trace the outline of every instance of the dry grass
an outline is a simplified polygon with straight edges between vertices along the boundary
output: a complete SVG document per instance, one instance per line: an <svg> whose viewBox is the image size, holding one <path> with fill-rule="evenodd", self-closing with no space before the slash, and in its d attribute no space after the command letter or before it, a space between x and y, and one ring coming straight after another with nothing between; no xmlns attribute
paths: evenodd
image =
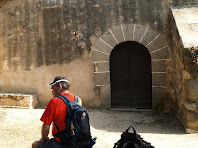
<svg viewBox="0 0 198 148"><path fill-rule="evenodd" d="M89 110L90 114L90 119L92 136L97 136L97 142L93 148L112 148L115 142L120 138L120 134L124 131L131 125L135 127L137 131L146 141L150 142L157 148L174 148L178 147L183 148L190 148L198 146L198 134L185 134L184 129L175 120L171 120L170 116L159 116L149 112L124 112L118 111L96 110ZM42 122L39 120L44 110L45 109L27 109L5 108L0 108L0 143L1 143L0 147L5 148L30 148L33 141L40 139L40 133Z"/></svg>

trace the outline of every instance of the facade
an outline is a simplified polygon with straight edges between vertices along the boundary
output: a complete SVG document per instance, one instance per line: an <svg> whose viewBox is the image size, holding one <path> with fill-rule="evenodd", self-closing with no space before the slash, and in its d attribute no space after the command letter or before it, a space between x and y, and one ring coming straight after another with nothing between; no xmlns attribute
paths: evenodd
<svg viewBox="0 0 198 148"><path fill-rule="evenodd" d="M183 122L187 132L193 132L198 130L198 122L197 65L192 56L196 56L197 43L195 38L194 42L189 41L188 45L184 43L188 38L183 37L180 28L183 22L178 21L182 18L177 19L183 11L178 11L194 8L191 12L197 12L198 0L122 0L11 0L3 0L0 4L0 59L0 92L33 94L37 95L38 101L40 105L46 105L51 97L50 87L47 85L58 75L65 75L71 82L71 92L80 96L83 100L84 106L91 108L102 108L153 109L154 111L172 113L178 114L179 119ZM197 33L196 26L196 17L190 17L194 26L193 33Z"/></svg>

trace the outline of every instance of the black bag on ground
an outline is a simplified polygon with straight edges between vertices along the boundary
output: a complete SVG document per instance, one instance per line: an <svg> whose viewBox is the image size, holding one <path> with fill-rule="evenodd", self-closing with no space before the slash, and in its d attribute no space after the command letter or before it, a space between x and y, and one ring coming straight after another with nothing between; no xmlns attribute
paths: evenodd
<svg viewBox="0 0 198 148"><path fill-rule="evenodd" d="M88 112L84 107L79 104L77 95L76 97L75 95L75 101L70 101L66 96L62 95L58 95L57 97L61 98L65 103L67 106L67 114L65 119L66 125L67 125L65 130L64 131L60 131L56 124L54 123L56 127L59 131L58 133L53 136L55 137L60 137L60 138L62 142L72 146L86 146L90 143L91 137L89 120L89 116Z"/></svg>
<svg viewBox="0 0 198 148"><path fill-rule="evenodd" d="M123 132L121 135L121 139L117 141L119 142L115 143L113 148L155 148L148 142L147 142L141 138L139 134L136 133L135 129L131 126L125 131L127 132ZM132 127L133 129L133 133L129 133L129 129Z"/></svg>

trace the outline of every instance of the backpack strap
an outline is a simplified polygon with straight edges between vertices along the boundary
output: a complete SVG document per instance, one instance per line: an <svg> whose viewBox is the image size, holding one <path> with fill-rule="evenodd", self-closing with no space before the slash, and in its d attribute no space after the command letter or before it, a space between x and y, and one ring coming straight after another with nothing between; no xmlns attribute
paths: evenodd
<svg viewBox="0 0 198 148"><path fill-rule="evenodd" d="M79 97L75 95L74 94L75 100L75 102L80 102Z"/></svg>
<svg viewBox="0 0 198 148"><path fill-rule="evenodd" d="M55 97L61 98L63 100L67 107L67 113L66 118L70 118L72 121L71 111L69 105L72 101L70 101L70 99L63 95L58 95ZM66 122L68 128L66 129L71 129L71 122L68 120L65 120L69 122ZM79 101L80 101L78 96L74 95L75 99L76 100L74 101L79 103ZM58 127L55 123L54 121L54 123L55 125L58 130L60 131ZM68 132L70 132L69 130Z"/></svg>
<svg viewBox="0 0 198 148"><path fill-rule="evenodd" d="M62 99L68 107L68 103L72 102L70 101L71 100L66 97L67 96L62 95L58 95L55 97L58 97Z"/></svg>
<svg viewBox="0 0 198 148"><path fill-rule="evenodd" d="M54 124L59 132L60 132L60 130L55 122L53 121Z"/></svg>
<svg viewBox="0 0 198 148"><path fill-rule="evenodd" d="M70 99L67 98L66 96L63 95L58 95L56 97L58 97L61 98L66 103L67 106L67 103L69 103L71 102ZM78 96L74 95L75 98L75 102L80 102L80 100ZM66 103L66 102L68 102Z"/></svg>
<svg viewBox="0 0 198 148"><path fill-rule="evenodd" d="M67 115L66 115L66 118L70 118L71 119L71 112L70 112L69 103L71 102L67 97L63 95L57 95L56 97L58 97L61 98L64 102L66 104L67 107ZM69 120L67 120L68 122L66 123L67 124L67 129L71 129L71 122L69 122ZM57 125L55 124L56 127L60 131ZM67 132L70 132L70 131L67 131ZM55 123L55 122L54 122Z"/></svg>

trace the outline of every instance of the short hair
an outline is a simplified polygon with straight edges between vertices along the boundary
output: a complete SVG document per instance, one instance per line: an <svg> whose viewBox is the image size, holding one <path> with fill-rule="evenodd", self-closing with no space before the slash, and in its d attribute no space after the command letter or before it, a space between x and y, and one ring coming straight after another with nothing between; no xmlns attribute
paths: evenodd
<svg viewBox="0 0 198 148"><path fill-rule="evenodd" d="M69 90L71 85L70 84L69 82L62 81L55 84L58 86L61 85L62 86L62 90L65 90L63 91L68 90Z"/></svg>

